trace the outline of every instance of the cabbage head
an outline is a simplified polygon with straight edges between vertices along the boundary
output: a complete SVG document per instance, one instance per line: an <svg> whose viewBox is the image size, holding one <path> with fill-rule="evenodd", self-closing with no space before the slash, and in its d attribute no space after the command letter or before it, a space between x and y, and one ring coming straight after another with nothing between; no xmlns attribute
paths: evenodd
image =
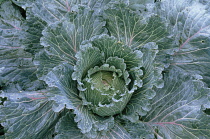
<svg viewBox="0 0 210 139"><path fill-rule="evenodd" d="M210 10L210 2L204 0L121 0L3 0L0 3L0 138L13 139L179 139L208 139L210 135L210 88Z"/></svg>

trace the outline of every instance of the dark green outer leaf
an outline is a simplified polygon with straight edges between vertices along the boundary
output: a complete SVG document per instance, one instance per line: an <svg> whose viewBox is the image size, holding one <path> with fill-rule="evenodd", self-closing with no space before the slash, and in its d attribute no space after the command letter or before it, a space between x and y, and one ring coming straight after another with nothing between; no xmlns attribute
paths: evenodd
<svg viewBox="0 0 210 139"><path fill-rule="evenodd" d="M71 77L73 71L73 67L71 65L67 64L63 64L53 68L52 71L50 71L44 79L44 80L48 85L50 87L55 87L57 88L56 92L52 92L51 95L52 95L51 98L48 99L53 100L56 102L56 105L54 105L53 109L55 112L59 112L63 109L65 108L70 109L74 109L80 105L82 103L80 98L79 97L79 93L77 89L77 85L75 80L74 82Z"/></svg>
<svg viewBox="0 0 210 139"><path fill-rule="evenodd" d="M61 118L59 122L56 124L55 131L57 135L56 134L55 139L71 139L69 138L74 139L88 139L85 135L81 133L80 129L78 128L76 122L75 124L74 117L76 115L71 114L73 113L68 112L65 116Z"/></svg>
<svg viewBox="0 0 210 139"><path fill-rule="evenodd" d="M4 86L4 91L8 90L9 86L13 86L14 84L18 85L20 90L24 89L25 90L33 90L41 88L43 88L43 83L39 81L38 82L35 74L36 68L33 64L32 59L32 55L29 53L25 52L22 46L20 39L25 32L24 32L23 28L26 28L23 24L24 19L21 15L17 7L13 6L11 2L7 1L8 2L4 2L1 6L0 15L0 86ZM12 83L11 85L9 84Z"/></svg>
<svg viewBox="0 0 210 139"><path fill-rule="evenodd" d="M65 115L65 116L61 118L61 120L57 123L55 132L58 134L55 137L55 139L61 139L59 138L66 139L70 139L68 138L75 139L89 139L81 133L76 124L74 121L74 115L70 112ZM118 139L132 139L130 135L127 132L120 124L116 123L112 129L111 129L106 133L104 132L105 135L103 135L103 133L98 135L96 138L97 139L105 139L109 138ZM66 124L67 123L69 124Z"/></svg>
<svg viewBox="0 0 210 139"><path fill-rule="evenodd" d="M24 26L23 30L25 32L21 35L20 39L21 43L26 51L32 53L33 55L38 52L43 48L40 43L40 39L42 36L42 32L46 25L47 25L45 21L43 21L39 18L35 17L31 12L31 9L27 9L26 13L26 17L27 17L25 22L24 23L25 28Z"/></svg>
<svg viewBox="0 0 210 139"><path fill-rule="evenodd" d="M43 91L26 92L3 94L1 94L1 97L7 97L8 99L9 100L4 102L4 106L0 106L0 120L6 131L5 136L7 138L15 139L26 138L33 138L31 139L40 138L52 138L52 134L54 133L54 128L55 124L59 118L59 113L57 113L53 112L52 107L54 103L53 101L48 101L46 96L44 94L51 91L47 90L41 90Z"/></svg>
<svg viewBox="0 0 210 139"><path fill-rule="evenodd" d="M185 72L189 72L193 74L198 74L203 76L205 82L210 86L210 73L209 69L210 65L209 58L210 60L210 15L203 4L190 0L186 1L180 0L179 1L173 0L171 1L167 0L161 3L157 11L160 16L166 19L166 22L168 22L168 31L172 40L171 43L167 41L162 43L160 46L160 52L158 58L162 59L159 61L164 61L168 57L164 54L165 52L173 56L167 56L172 59L168 60L173 67L178 67L182 68ZM174 53L173 48L178 52Z"/></svg>
<svg viewBox="0 0 210 139"><path fill-rule="evenodd" d="M195 77L190 77L189 74L182 74L183 71L177 69L175 70L170 70L165 76L165 80L166 84L165 84L164 88L156 90L157 94L153 101L152 108L150 112L144 117L142 117L144 123L148 130L149 127L158 138L171 138L176 139L180 138L189 139L208 139L210 135L210 117L203 112L201 108L205 103L210 104L208 99L210 90L204 87L204 84Z"/></svg>
<svg viewBox="0 0 210 139"><path fill-rule="evenodd" d="M165 26L162 22L158 16L153 15L142 17L135 12L130 9L126 7L126 5L121 3L121 4L112 5L105 10L105 17L107 20L107 28L111 35L116 37L118 41L122 42L127 45L130 46L135 49L140 47L149 42L157 42L163 38L166 34L166 31Z"/></svg>
<svg viewBox="0 0 210 139"><path fill-rule="evenodd" d="M153 130L151 130L150 126L149 126L144 123L140 122L132 123L128 121L126 121L126 125L125 123L124 128L126 129L133 139L156 139L155 135Z"/></svg>
<svg viewBox="0 0 210 139"><path fill-rule="evenodd" d="M142 116L146 115L148 113L147 112L151 110L151 103L152 99L156 94L155 90L154 92L154 87L161 88L162 88L164 84L162 78L163 65L155 63L154 58L155 60L156 55L158 52L158 48L156 44L154 43L148 43L142 47L141 50L143 54L143 67L142 65L143 74L141 78L143 82L143 86L136 90L132 96L131 99L125 109L123 117L133 122L137 121L139 119L139 115Z"/></svg>
<svg viewBox="0 0 210 139"><path fill-rule="evenodd" d="M112 117L100 117L95 114L91 113L93 112L85 106L83 106L81 98L79 98L79 93L78 93L76 81L72 81L72 80L71 76L73 71L73 67L71 65L67 64L62 64L52 69L47 75L45 79L46 83L51 87L55 87L57 88L55 91L51 92L51 96L48 100L54 100L55 102L52 108L53 112L59 112L63 110L64 108L71 109L72 109L74 114L75 114L75 123L77 124L77 128L75 130L79 129L83 135L92 138L96 137L99 133L99 131L104 132L108 130L113 127L114 122L114 118Z"/></svg>
<svg viewBox="0 0 210 139"><path fill-rule="evenodd" d="M75 55L79 48L82 41L87 40L94 36L103 32L104 31L103 26L104 26L104 22L102 22L93 15L93 12L88 9L84 9L83 7L79 7L81 8L78 14L70 14L66 15L66 19L65 17L62 22L57 22L54 24L52 24L43 31L43 36L41 39L41 44L46 47L45 52L42 52L36 55L36 60L35 64L39 66L38 71L38 76L39 76L41 80L52 68L53 67L60 63L66 62L72 65L74 65L77 59L76 59ZM52 65L48 64L52 61ZM52 58L53 60L50 59Z"/></svg>
<svg viewBox="0 0 210 139"><path fill-rule="evenodd" d="M108 139L106 138L110 139L108 138L112 139L110 138L117 139L132 139L132 138L128 132L127 132L123 126L117 123L116 123L112 129L109 130L111 131L108 131L106 135L97 136L97 138L95 139Z"/></svg>
<svg viewBox="0 0 210 139"><path fill-rule="evenodd" d="M86 6L92 10L95 10L96 13L100 12L102 7L110 2L110 0L13 0L14 3L22 7L23 9L30 8L32 9L32 13L37 17L41 19L49 24L51 24L57 21L61 21L62 18L64 18L65 14L73 12L78 12L78 5Z"/></svg>

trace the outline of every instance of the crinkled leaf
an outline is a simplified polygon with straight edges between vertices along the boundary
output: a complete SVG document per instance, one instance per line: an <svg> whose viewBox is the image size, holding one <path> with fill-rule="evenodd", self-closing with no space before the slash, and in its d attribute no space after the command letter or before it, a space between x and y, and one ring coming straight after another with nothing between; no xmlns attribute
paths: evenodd
<svg viewBox="0 0 210 139"><path fill-rule="evenodd" d="M108 131L106 135L103 135L97 136L97 139L105 139L109 138L120 139L132 139L132 137L130 135L123 126L117 123L115 123L114 127Z"/></svg>
<svg viewBox="0 0 210 139"><path fill-rule="evenodd" d="M170 64L176 67L179 67L185 70L185 72L189 72L193 74L198 74L202 75L205 81L210 85L210 80L209 76L210 74L209 70L210 64L209 60L210 58L210 46L209 48L210 40L210 16L209 12L205 10L205 6L200 3L193 1L183 1L181 0L177 1L175 0L171 1L167 0L160 4L161 7L158 11L161 16L165 18L168 23L168 30L172 37L173 41L172 40L173 45L169 45L166 43L161 47L162 51L172 51L172 49L176 49L177 52L172 56L168 56L173 59ZM166 60L166 57L162 57L162 52L159 56Z"/></svg>
<svg viewBox="0 0 210 139"><path fill-rule="evenodd" d="M138 76L142 76L142 71L140 68L142 65L142 52L138 50L133 51L132 49L120 43L118 43L115 37L111 37L107 35L103 34L103 35L96 36L82 46L80 50L76 55L78 60L74 68L74 72L72 76L74 80L77 80L78 84L78 88L81 92L80 91L80 95L83 99L83 103L87 105L87 104L91 103L91 106L94 112L101 116L108 116L116 114L122 111L129 100L132 94L137 88L142 86L141 78ZM99 75L93 78L97 79L101 80L103 87L104 83L100 75L100 71L105 71L114 72L118 75L122 74L123 76L119 78L119 83L118 81L114 81L112 85L115 85L110 88L110 94L107 92L106 96L105 96L102 88L100 92L100 89L94 86L91 80L93 79L91 74L96 73L93 75ZM115 66L121 68L118 64L124 65L124 69L116 69ZM129 78L129 72L132 73ZM133 81L131 83L131 77ZM125 87L120 87L125 85ZM116 89L115 91L111 89ZM93 95L97 93L97 95Z"/></svg>
<svg viewBox="0 0 210 139"><path fill-rule="evenodd" d="M15 139L22 138L44 138L51 137L54 132L54 127L56 123L59 118L59 113L57 113L53 112L52 107L54 103L53 101L48 101L47 97L44 94L51 91L43 90L42 91L32 92L9 93L4 93L0 95L3 97L7 97L8 99L9 100L5 101L3 107L1 104L0 109L0 120L6 131L5 136L7 138L11 138Z"/></svg>
<svg viewBox="0 0 210 139"><path fill-rule="evenodd" d="M21 43L26 51L32 53L34 55L35 53L41 51L39 50L43 48L40 43L40 39L42 36L42 32L46 25L46 22L38 18L33 15L31 15L31 9L27 9L26 16L27 16L26 21L27 22L24 22L25 27L23 28L24 34L20 37Z"/></svg>
<svg viewBox="0 0 210 139"><path fill-rule="evenodd" d="M205 139L209 138L210 134L210 127L209 123L210 121L210 117L203 112L201 108L204 104L209 103L208 96L210 90L204 87L204 84L196 77L188 76L190 74L180 73L184 71L176 69L178 70L171 70L165 74L164 80L166 83L163 89L156 89L157 95L153 100L152 107L151 111L144 117L142 119L145 125L149 127L154 134L159 138L189 138L196 139L201 138Z"/></svg>
<svg viewBox="0 0 210 139"><path fill-rule="evenodd" d="M133 48L140 47L149 42L157 42L163 38L166 34L166 31L165 26L162 22L159 17L154 15L149 17L148 16L144 17L139 16L135 11L133 11L124 4L120 3L122 4L117 4L111 6L105 10L105 17L107 20L107 28L111 35L116 37L118 41L122 42L127 45L133 47Z"/></svg>
<svg viewBox="0 0 210 139"><path fill-rule="evenodd" d="M80 105L82 103L80 98L79 97L79 93L78 93L76 81L73 81L71 77L73 71L73 67L71 65L65 64L63 64L53 68L53 70L49 72L44 80L48 85L48 86L57 88L57 91L53 93L52 94L51 98L48 99L53 100L56 102L56 103L53 108L53 109L55 112L59 112L63 109L65 108L69 109L73 109Z"/></svg>
<svg viewBox="0 0 210 139"><path fill-rule="evenodd" d="M94 137L98 135L97 131L103 131L104 129L104 132L109 129L114 122L114 119L111 117L102 118L92 113L92 111L85 106L82 106L82 102L78 95L78 89L77 91L76 81L73 81L71 77L73 71L73 67L71 65L67 64L63 64L53 68L53 70L48 73L45 79L46 83L51 87L56 87L58 91L54 92L51 92L51 96L50 100L54 100L55 102L53 106L53 111L58 112L65 108L69 109L73 109L74 113L76 114L75 119L76 123L78 123L78 127L81 131L84 134L89 137Z"/></svg>
<svg viewBox="0 0 210 139"><path fill-rule="evenodd" d="M85 135L81 133L80 129L79 129L74 121L74 114L68 112L65 116L60 119L60 120L57 124L55 130L56 128L55 132L58 134L55 137L55 139L61 139L59 138L66 139L72 138L77 139L88 139L88 137L84 136ZM103 134L98 134L97 137L94 138L98 139L105 139L109 138L122 139L131 139L131 137L123 127L123 126L117 123L116 123L113 128L112 128L107 132L101 133ZM69 124L66 124L67 123Z"/></svg>
<svg viewBox="0 0 210 139"><path fill-rule="evenodd" d="M101 33L104 31L102 26L105 24L96 18L93 14L93 12L88 9L84 9L82 6L80 10L77 14L70 13L66 16L62 22L57 22L54 24L52 24L43 31L43 36L41 40L41 44L46 47L46 49L47 53L41 53L37 55L36 61L39 61L37 65L39 65L39 71L38 76L41 76L40 77L45 75L43 68L45 68L49 71L51 70L53 66L57 66L55 65L44 65L42 64L49 63L52 61L47 57L53 57L54 64L66 62L72 65L74 65L77 59L76 59L75 55L79 48L82 41L90 39L93 36ZM45 57L45 59L39 59L42 58ZM47 54L50 56L45 56Z"/></svg>
<svg viewBox="0 0 210 139"><path fill-rule="evenodd" d="M103 34L92 38L91 42L93 46L99 48L104 54L106 59L110 57L118 57L124 59L125 62L128 70L129 69L136 67L141 67L142 65L142 55L143 55L141 51L135 50L137 51L134 51L129 47L118 41L115 37L111 37L107 35Z"/></svg>
<svg viewBox="0 0 210 139"><path fill-rule="evenodd" d="M154 87L161 88L162 88L164 83L163 82L162 77L163 65L159 64L157 64L154 60L158 52L158 48L156 44L154 43L148 43L142 47L141 50L143 53L143 73L142 78L141 76L143 82L143 86L136 90L132 96L126 108L125 109L124 115L123 117L127 118L131 121L133 122L138 120L139 119L139 115L142 116L146 115L149 110L150 112L151 108L151 100L156 94L155 90L154 92Z"/></svg>
<svg viewBox="0 0 210 139"><path fill-rule="evenodd" d="M71 138L78 139L88 139L85 135L81 133L80 129L78 128L76 122L75 124L74 117L75 115L70 112L67 112L65 116L60 119L60 120L56 125L55 130L56 134L55 139L67 139Z"/></svg>
<svg viewBox="0 0 210 139"><path fill-rule="evenodd" d="M32 59L32 55L29 53L25 52L22 46L20 39L24 33L25 32L21 29L25 27L23 24L23 19L17 7L15 7L10 1L6 2L1 5L0 15L0 85L5 87L2 89L6 90L8 87L10 83L14 83L21 87L19 89L34 90L39 88L43 88L43 83L39 81L38 82L35 74L36 68L33 64Z"/></svg>
<svg viewBox="0 0 210 139"><path fill-rule="evenodd" d="M95 114L85 106L81 105L74 110L74 114L76 114L75 118L75 122L79 123L77 125L80 130L81 128L81 132L87 136L87 137L92 138L96 138L99 134L101 132L97 132L99 131L106 133L106 131L107 131L114 126L114 118L110 116L111 117L102 117L98 116Z"/></svg>
<svg viewBox="0 0 210 139"><path fill-rule="evenodd" d="M32 13L37 17L41 19L49 24L51 24L57 21L61 21L61 19L66 15L64 14L78 12L78 5L82 6L86 6L92 10L95 10L95 12L99 12L101 11L101 7L105 6L106 4L110 2L110 0L69 0L13 0L14 3L20 6L24 9L30 8L32 9Z"/></svg>
<svg viewBox="0 0 210 139"><path fill-rule="evenodd" d="M81 47L80 51L76 54L77 61L75 66L74 67L74 71L75 71L72 76L73 80L77 80L78 84L82 87L81 85L84 84L80 81L87 75L87 73L89 69L102 64L102 61L104 61L104 57L103 52L102 54L98 48L96 48L92 47L91 44L87 44L82 46ZM82 90L82 88L77 88L80 90Z"/></svg>
<svg viewBox="0 0 210 139"><path fill-rule="evenodd" d="M132 138L137 139L155 139L155 135L153 130L151 130L150 126L149 126L146 124L142 122L138 122L134 123L126 121L126 125L125 123L124 127L131 136Z"/></svg>

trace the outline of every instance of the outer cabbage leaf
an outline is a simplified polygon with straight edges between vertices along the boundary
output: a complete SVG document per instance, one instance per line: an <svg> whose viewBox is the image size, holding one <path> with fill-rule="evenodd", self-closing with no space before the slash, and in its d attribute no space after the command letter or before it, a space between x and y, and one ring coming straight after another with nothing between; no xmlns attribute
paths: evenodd
<svg viewBox="0 0 210 139"><path fill-rule="evenodd" d="M51 93L49 100L54 100L55 102L52 108L53 112L59 112L63 110L64 108L71 109L75 115L75 121L77 125L76 131L77 127L83 135L90 138L93 138L99 135L98 131L105 132L108 130L113 127L114 119L113 117L100 117L92 113L87 106L83 106L82 101L80 97L77 89L76 82L72 80L71 76L73 71L73 67L70 65L66 63L67 64L62 64L54 68L53 69L53 70L48 73L45 79L46 83L51 87L57 87L56 91L52 92Z"/></svg>
<svg viewBox="0 0 210 139"><path fill-rule="evenodd" d="M56 134L55 139L61 139L59 138L66 139L72 138L77 139L89 139L83 134L82 134L74 121L74 117L75 115L69 112L65 115L65 116L61 118L59 122L57 123L55 132L56 132L57 136ZM120 124L116 123L112 129L108 131L105 135L101 134L97 135L96 139L105 139L109 138L122 139L131 139L131 137L127 132ZM66 124L67 123L69 124Z"/></svg>
<svg viewBox="0 0 210 139"><path fill-rule="evenodd" d="M114 127L115 128L113 128L109 131L108 132L106 135L98 136L97 139L105 139L109 138L122 139L132 139L132 137L130 135L123 126L117 123L116 123Z"/></svg>
<svg viewBox="0 0 210 139"><path fill-rule="evenodd" d="M24 50L33 54L33 55L38 52L42 49L43 49L43 47L40 43L40 39L42 36L42 32L46 25L46 22L38 18L31 14L31 9L27 9L26 14L26 18L27 16L25 23L24 21L24 26L25 26L22 30L24 31L24 35L23 33L20 39L21 43L24 48Z"/></svg>
<svg viewBox="0 0 210 139"><path fill-rule="evenodd" d="M154 60L158 52L158 48L156 44L154 43L148 43L140 48L143 54L143 74L141 78L143 82L143 86L137 89L132 96L131 99L125 109L123 117L130 120L130 121L134 122L139 120L139 115L142 116L146 115L150 110L152 110L151 106L151 102L152 102L155 95L156 95L156 91L154 90L155 86L157 88L162 88L164 84L162 78L163 65L156 63L155 60Z"/></svg>
<svg viewBox="0 0 210 139"><path fill-rule="evenodd" d="M81 133L80 129L78 128L76 122L75 124L74 117L75 115L70 112L67 112L65 116L64 115L56 125L55 130L56 135L55 138L56 139L67 139L71 138L78 139L88 139L85 135Z"/></svg>
<svg viewBox="0 0 210 139"><path fill-rule="evenodd" d="M210 119L209 115L205 114L202 109L202 106L209 103L209 88L205 88L204 84L199 79L199 77L193 77L186 74L181 70L175 69L177 70L171 70L165 74L164 80L166 83L164 88L156 90L157 94L153 100L152 107L151 111L145 116L141 118L143 121L136 125L134 124L128 124L127 129L136 137L142 136L142 132L145 132L145 137L152 136L152 134L158 138L173 138L200 139L200 138L204 139L208 139L210 135L210 124L209 126ZM133 127L144 127L139 130L134 129Z"/></svg>
<svg viewBox="0 0 210 139"><path fill-rule="evenodd" d="M73 71L73 67L71 65L67 64L62 64L55 67L47 74L47 75L44 80L48 85L50 87L55 87L57 91L51 92L50 100L54 100L56 103L53 108L53 111L58 112L65 108L70 109L74 109L80 105L81 105L81 100L80 100L76 82L72 80L71 76Z"/></svg>
<svg viewBox="0 0 210 139"><path fill-rule="evenodd" d="M85 7L80 7L80 11L76 14L72 13L67 14L63 21L52 24L43 31L43 36L41 39L41 44L46 47L45 50L47 52L40 52L40 53L36 55L36 59L35 64L38 65L38 75L42 80L46 74L54 67L60 63L66 62L72 65L74 65L76 60L75 53L79 50L79 46L82 42L82 41L90 39L93 36L101 33L104 31L103 27L105 22L101 22L97 17L93 15L93 12L88 9L83 8ZM48 63L52 63L52 65L50 64Z"/></svg>
<svg viewBox="0 0 210 139"><path fill-rule="evenodd" d="M162 52L166 52L174 55L170 56L164 56L163 53L160 53L160 56L162 61L168 57L172 59L170 62L172 66L181 68L185 70L185 72L189 72L193 74L199 74L203 76L205 82L209 85L210 79L209 77L210 75L209 69L210 65L209 58L210 60L210 46L209 48L210 40L210 16L209 11L205 10L205 6L195 1L189 1L191 0L185 1L180 0L176 1L174 0L172 1L166 0L160 4L158 12L159 15L166 19L166 22L168 22L168 30L173 41L171 41L173 45L169 45L169 43L163 43L160 48ZM177 51L174 54L173 49Z"/></svg>
<svg viewBox="0 0 210 139"><path fill-rule="evenodd" d="M49 24L51 24L57 21L61 21L61 20L65 15L66 13L71 12L70 6L71 6L69 2L65 1L57 0L50 1L52 0L29 0L25 1L21 0L13 0L14 3L20 6L24 9L30 8L31 12L32 13L37 17L41 19Z"/></svg>
<svg viewBox="0 0 210 139"><path fill-rule="evenodd" d="M20 39L24 36L21 36L25 33L22 29L26 27L23 24L24 19L21 15L17 7L13 5L12 4L12 3L8 1L1 4L0 17L0 86L4 86L3 88L6 92L6 89L10 88L14 88L14 83L15 85L18 90L26 89L27 90L33 90L41 88L43 88L43 83L37 80L35 73L36 69L32 61L32 55L29 53L25 52L23 48Z"/></svg>
<svg viewBox="0 0 210 139"><path fill-rule="evenodd" d="M128 6L122 3L121 3L119 4L114 4L110 6L105 10L105 14L104 16L107 20L107 28L110 34L118 39L118 41L122 42L127 45L130 46L135 49L140 47L149 42L157 42L161 40L166 34L166 29L160 18L156 15L149 15L142 17L138 12L134 11L127 7Z"/></svg>
<svg viewBox="0 0 210 139"><path fill-rule="evenodd" d="M70 13L78 12L78 7L82 6L86 6L90 8L91 10L95 10L95 13L100 12L102 7L111 1L109 0L13 0L14 3L20 6L24 9L30 8L32 9L32 13L37 17L41 19L49 24L52 24L57 21L61 21L65 16L65 14Z"/></svg>
<svg viewBox="0 0 210 139"><path fill-rule="evenodd" d="M43 90L39 91L30 92L10 93L5 93L1 94L1 97L7 97L7 101L4 102L3 107L1 104L0 109L0 119L1 123L6 131L5 136L7 138L11 138L15 139L22 138L52 138L54 131L54 127L60 117L60 113L55 113L52 109L52 107L54 103L53 101L48 101L47 96L43 94L45 94L50 92L54 90Z"/></svg>

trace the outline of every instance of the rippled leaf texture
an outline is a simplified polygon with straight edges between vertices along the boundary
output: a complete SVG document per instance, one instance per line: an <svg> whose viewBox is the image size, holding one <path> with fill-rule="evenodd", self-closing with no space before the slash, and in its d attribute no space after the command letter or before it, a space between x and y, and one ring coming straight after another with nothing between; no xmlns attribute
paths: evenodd
<svg viewBox="0 0 210 139"><path fill-rule="evenodd" d="M95 10L95 12L100 12L102 7L111 1L109 0L13 0L14 3L20 6L25 9L30 7L32 10L32 14L33 12L35 16L41 19L49 24L51 24L57 21L61 21L61 19L65 17L65 14L70 13L78 12L78 5L82 6L86 6L90 8L91 10Z"/></svg>
<svg viewBox="0 0 210 139"><path fill-rule="evenodd" d="M71 138L78 139L88 139L87 137L82 134L80 130L77 126L77 125L74 121L74 115L72 113L68 112L65 116L61 118L59 122L56 124L55 131L57 135L56 134L55 139L67 139ZM69 124L66 124L67 123Z"/></svg>
<svg viewBox="0 0 210 139"><path fill-rule="evenodd" d="M53 70L48 73L45 79L46 83L51 87L55 87L57 88L56 92L51 92L51 96L50 100L54 100L56 102L55 103L52 108L53 111L56 112L62 111L65 108L74 110L73 111L75 119L75 125L78 127L74 130L79 129L81 133L85 136L91 138L93 138L99 135L98 131L104 131L108 130L113 127L114 122L114 118L112 117L101 117L96 115L89 110L87 106L83 106L81 98L79 96L79 91L78 93L76 82L72 80L71 76L73 71L73 67L71 65L67 64L63 64L53 68Z"/></svg>
<svg viewBox="0 0 210 139"><path fill-rule="evenodd" d="M79 7L80 11L76 14L72 13L67 14L65 19L64 17L63 22L57 22L48 26L43 32L43 36L41 39L41 44L46 47L46 52L41 52L36 56L36 60L35 64L39 66L38 72L38 76L40 77L44 77L47 72L55 66L60 63L66 62L72 65L74 65L76 61L75 53L79 50L79 45L83 42L81 41L87 40L94 36L95 35L100 34L104 31L103 27L105 23L98 18L94 14L90 9L86 9L85 7Z"/></svg>
<svg viewBox="0 0 210 139"><path fill-rule="evenodd" d="M48 23L49 24L51 24L57 21L61 21L61 20L65 15L66 13L71 12L71 7L70 2L62 0L52 0L54 1L48 0L25 0L27 1L19 0L13 0L14 3L20 6L24 9L25 9L29 8L34 15L44 21Z"/></svg>
<svg viewBox="0 0 210 139"><path fill-rule="evenodd" d="M163 65L155 63L154 58L155 60L156 55L158 52L158 46L154 43L147 43L146 45L142 46L141 50L143 54L143 73L142 78L143 82L143 86L135 91L130 100L126 108L125 109L125 113L124 117L134 122L138 120L139 120L139 115L142 116L146 115L148 111L152 110L151 106L151 102L155 95L156 95L156 91L154 90L154 86L158 88L162 88L164 84L162 78Z"/></svg>
<svg viewBox="0 0 210 139"><path fill-rule="evenodd" d="M173 59L171 63L172 66L179 67L183 69L187 72L194 74L198 74L202 75L205 81L210 85L210 80L209 76L210 74L209 70L210 64L209 60L210 58L210 16L209 12L205 10L205 6L197 2L188 0L187 1L177 0L171 0L173 1L166 0L165 2L160 4L160 9L159 14L166 19L169 24L168 29L173 39L173 45L177 52L172 56ZM165 44L165 49L169 49L169 45Z"/></svg>
<svg viewBox="0 0 210 139"><path fill-rule="evenodd" d="M74 115L70 112L65 115L65 116L61 118L61 120L57 123L55 132L57 133L55 139L61 139L59 138L66 139L72 138L79 139L89 139L83 134L82 134L74 121ZM107 135L100 134L96 136L96 139L105 139L109 138L122 139L131 139L131 137L124 128L120 125L116 123L112 129L105 134ZM68 123L70 124L65 124Z"/></svg>
<svg viewBox="0 0 210 139"><path fill-rule="evenodd" d="M44 94L51 91L43 90L42 91L30 92L11 93L7 94L5 93L1 94L2 97L7 97L9 101L5 101L3 107L1 104L0 109L0 120L6 131L5 136L7 138L15 139L26 138L52 138L52 134L54 133L54 128L55 124L59 118L59 113L55 113L52 109L52 107L54 103L53 101L48 101L46 96Z"/></svg>
<svg viewBox="0 0 210 139"><path fill-rule="evenodd" d="M162 22L159 17L155 15L143 17L138 14L134 11L133 11L124 4L120 3L121 4L115 4L111 6L106 10L105 11L105 16L104 16L107 20L107 27L111 35L116 37L119 41L124 43L125 44L134 48L138 48L149 42L157 42L163 38L166 34L166 31L165 26Z"/></svg>
<svg viewBox="0 0 210 139"><path fill-rule="evenodd" d="M43 30L46 26L46 22L38 18L31 14L31 9L27 9L26 14L27 14L27 18L25 24L24 22L25 27L23 28L24 32L25 33L21 36L20 40L25 50L26 51L33 54L33 56L34 58L34 54L38 52L43 49L43 47L40 43L40 39L42 36L42 32Z"/></svg>
<svg viewBox="0 0 210 139"><path fill-rule="evenodd" d="M209 102L208 97L210 90L206 88L202 82L196 78L194 78L188 74L184 74L177 70L172 70L165 74L165 79L164 81L168 84L165 84L164 88L156 90L157 94L153 101L151 110L146 116L142 117L142 122L140 122L138 126L143 128L135 130L131 127L136 125L135 124L127 126L132 133L135 137L140 136L143 131L149 133L144 137L148 136L152 136L152 134L158 138L162 138L166 139L170 138L175 139L181 138L188 139L208 139L210 135L210 119L209 115L206 115L202 110L202 105L203 105ZM144 129L144 131L140 130Z"/></svg>
<svg viewBox="0 0 210 139"><path fill-rule="evenodd" d="M105 136L97 137L97 139L105 139L109 138L122 139L132 139L132 137L130 135L123 126L117 123L116 123L114 127L114 128L109 131L108 132Z"/></svg>
<svg viewBox="0 0 210 139"><path fill-rule="evenodd" d="M0 17L0 86L4 86L3 90L4 89L9 88L16 88L19 90L23 89L32 90L39 88L43 88L43 86L42 82L38 81L35 74L36 68L33 64L32 59L32 55L24 50L22 47L22 43L20 39L25 32L22 29L26 27L23 25L24 19L21 15L17 7L13 5L12 4L12 3L8 1L1 4ZM16 84L16 86L13 85Z"/></svg>

